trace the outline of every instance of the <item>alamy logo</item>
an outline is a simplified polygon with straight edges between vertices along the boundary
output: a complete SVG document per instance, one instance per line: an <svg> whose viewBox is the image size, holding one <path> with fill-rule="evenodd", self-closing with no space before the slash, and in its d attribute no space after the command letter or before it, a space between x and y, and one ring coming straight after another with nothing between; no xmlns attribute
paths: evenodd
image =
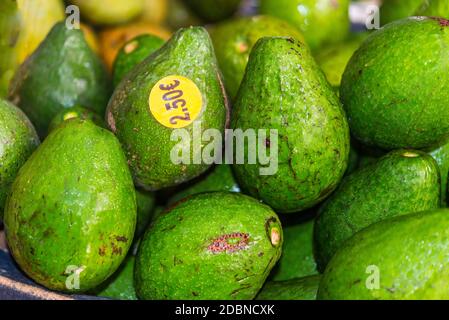
<svg viewBox="0 0 449 320"><path fill-rule="evenodd" d="M367 289L370 290L376 290L380 289L380 272L379 268L375 265L371 265L367 267L365 272L369 275L366 280L365 284Z"/></svg>
<svg viewBox="0 0 449 320"><path fill-rule="evenodd" d="M365 25L368 30L379 29L380 29L380 18L379 7L375 5L369 5L366 10L367 16L365 23Z"/></svg>
<svg viewBox="0 0 449 320"><path fill-rule="evenodd" d="M80 274L84 271L85 267L85 266L80 267L75 265L69 265L66 269L64 274L68 276L67 277L65 284L67 289L70 290L79 290L80 288Z"/></svg>
<svg viewBox="0 0 449 320"><path fill-rule="evenodd" d="M69 15L67 16L66 21L66 28L70 30L75 29L80 29L80 10L78 6L74 5L70 5L66 7L65 13Z"/></svg>

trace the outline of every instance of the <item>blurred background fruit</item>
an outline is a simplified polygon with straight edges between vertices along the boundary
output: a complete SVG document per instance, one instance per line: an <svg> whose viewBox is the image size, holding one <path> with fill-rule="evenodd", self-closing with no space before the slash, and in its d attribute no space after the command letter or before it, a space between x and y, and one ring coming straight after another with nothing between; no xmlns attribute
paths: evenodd
<svg viewBox="0 0 449 320"><path fill-rule="evenodd" d="M168 0L144 0L144 5L142 14L141 18L143 21L155 24L161 24L165 21L167 14L169 10L169 4Z"/></svg>
<svg viewBox="0 0 449 320"><path fill-rule="evenodd" d="M197 15L203 19L208 22L216 22L231 17L239 8L241 4L241 0L184 0L184 3L188 5Z"/></svg>

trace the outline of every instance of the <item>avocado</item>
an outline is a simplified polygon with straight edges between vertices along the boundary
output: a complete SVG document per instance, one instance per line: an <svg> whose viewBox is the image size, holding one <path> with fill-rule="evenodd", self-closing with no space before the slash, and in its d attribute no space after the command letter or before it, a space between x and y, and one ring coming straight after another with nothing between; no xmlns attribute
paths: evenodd
<svg viewBox="0 0 449 320"><path fill-rule="evenodd" d="M300 41L304 41L304 38L300 31L283 20L268 16L254 16L252 17L245 17L235 18L215 25L210 28L210 33L215 49L218 62L223 74L225 86L231 99L235 98L244 75L250 53L255 43L261 38L265 36L285 36L292 37Z"/></svg>
<svg viewBox="0 0 449 320"><path fill-rule="evenodd" d="M320 275L314 275L306 277L282 281L270 281L265 284L262 289L257 296L255 300L316 300L316 297L321 277Z"/></svg>
<svg viewBox="0 0 449 320"><path fill-rule="evenodd" d="M136 189L137 211L137 216L136 229L134 239L138 239L145 231L153 216L156 202L155 196L153 193L138 189Z"/></svg>
<svg viewBox="0 0 449 320"><path fill-rule="evenodd" d="M319 287L317 298L324 299L397 300L426 300L448 299L447 287L449 260L446 249L449 245L449 209L436 209L393 218L375 224L358 233L347 242L333 257L325 271Z"/></svg>
<svg viewBox="0 0 449 320"><path fill-rule="evenodd" d="M231 124L232 129L277 130L278 142L277 170L274 174L260 175L261 164L234 164L233 169L237 180L243 191L265 202L277 212L282 213L297 212L311 207L326 198L337 186L347 167L349 151L349 131L346 118L338 99L311 55L307 47L293 38L267 37L259 40L254 47L249 59L247 69L234 106ZM266 140L265 146L271 150L271 141ZM245 143L245 154L249 147Z"/></svg>
<svg viewBox="0 0 449 320"><path fill-rule="evenodd" d="M396 150L383 157L373 164L357 171L345 178L337 190L321 207L314 227L314 238L315 252L319 270L322 271L336 251L352 236L357 232L376 222L396 216L408 214L413 212L434 209L438 208L440 203L440 176L437 164L429 155L421 151L407 150Z"/></svg>
<svg viewBox="0 0 449 320"><path fill-rule="evenodd" d="M138 65L116 89L110 101L107 111L107 119L109 127L121 141L133 173L136 184L148 190L152 191L181 184L198 176L207 170L213 164L202 161L203 149L210 144L203 143L196 148L196 144L207 129L216 129L223 135L228 111L227 102L211 41L207 32L203 27L191 27L177 31L166 44ZM183 154L181 159L172 159L179 154Z"/></svg>
<svg viewBox="0 0 449 320"><path fill-rule="evenodd" d="M68 29L63 21L55 25L36 51L21 65L11 83L9 95L10 99L27 114L40 136L44 137L47 132L49 123L61 110L78 105L87 107L99 114L104 114L110 91L109 82L105 69L99 59L86 43L82 31L74 29Z"/></svg>
<svg viewBox="0 0 449 320"><path fill-rule="evenodd" d="M222 300L253 299L262 286L269 273L281 254L282 240L282 229L279 219L272 209L247 196L235 193L217 192L195 195L179 202L173 207L158 217L144 235L137 254L135 269L135 286L138 297L142 299L177 299L202 300L207 299Z"/></svg>
<svg viewBox="0 0 449 320"><path fill-rule="evenodd" d="M447 199L448 185L449 161L449 141L436 148L432 148L434 149L427 152L431 155L437 163L440 170L441 182L441 207L448 207Z"/></svg>
<svg viewBox="0 0 449 320"><path fill-rule="evenodd" d="M39 139L35 130L31 123L23 112L15 106L4 100L0 99L0 221L2 220L6 198L13 182L19 170L39 144Z"/></svg>
<svg viewBox="0 0 449 320"><path fill-rule="evenodd" d="M240 192L240 188L237 183L233 175L232 170L230 165L222 164L217 165L207 172L201 176L185 184L179 186L180 190L171 197L168 202L171 204L182 199L187 197L191 195L208 192L219 191Z"/></svg>
<svg viewBox="0 0 449 320"><path fill-rule="evenodd" d="M260 13L275 16L288 22L299 29L304 35L307 43L313 51L332 43L337 43L343 41L350 31L349 8L350 0L334 0L330 1L312 0L260 0Z"/></svg>
<svg viewBox="0 0 449 320"><path fill-rule="evenodd" d="M122 264L117 271L100 286L95 293L97 296L106 297L122 300L137 300L135 291L133 281L135 258L133 255L128 255L125 259Z"/></svg>
<svg viewBox="0 0 449 320"><path fill-rule="evenodd" d="M135 191L125 157L118 141L111 132L97 126L90 120L71 119L67 121L51 132L20 170L11 188L11 193L6 202L4 221L7 240L14 259L25 273L38 283L50 289L67 292L84 292L96 287L114 273L125 257L132 242L136 221L136 208Z"/></svg>
<svg viewBox="0 0 449 320"><path fill-rule="evenodd" d="M235 13L236 13L240 6L242 0L184 0L183 2L192 10L194 14L198 15L199 17L207 22L217 22L225 19L231 17Z"/></svg>
<svg viewBox="0 0 449 320"><path fill-rule="evenodd" d="M449 97L449 67L445 58L446 51L445 46L449 44L449 21L439 18L414 17L392 22L383 28L372 33L363 43L350 60L343 76L340 91L340 97L347 113L352 135L364 144L385 149L412 148L420 149L441 143L449 138L449 109L446 102Z"/></svg>
<svg viewBox="0 0 449 320"><path fill-rule="evenodd" d="M141 35L134 38L125 43L125 44L118 53L113 66L113 82L115 88L123 78L137 65L141 62L148 56L155 51L161 47L165 42L164 40L156 36L148 34L144 34L146 35Z"/></svg>
<svg viewBox="0 0 449 320"><path fill-rule="evenodd" d="M48 132L50 132L62 123L67 120L75 118L78 118L82 120L91 120L96 124L102 127L107 128L104 119L97 114L91 110L80 106L75 106L65 109L61 110L53 119L50 123L48 127Z"/></svg>

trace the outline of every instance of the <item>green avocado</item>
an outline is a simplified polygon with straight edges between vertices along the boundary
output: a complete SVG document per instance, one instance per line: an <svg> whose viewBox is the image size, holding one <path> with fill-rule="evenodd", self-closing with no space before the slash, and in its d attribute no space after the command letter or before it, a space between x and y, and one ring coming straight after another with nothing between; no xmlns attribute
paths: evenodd
<svg viewBox="0 0 449 320"><path fill-rule="evenodd" d="M105 128L106 126L104 119L96 113L89 109L79 106L76 106L61 110L54 118L53 118L48 127L48 132L50 132L60 125L62 123L69 119L78 118L82 120L91 120L96 124L100 126Z"/></svg>
<svg viewBox="0 0 449 320"><path fill-rule="evenodd" d="M251 17L244 17L232 19L213 26L210 30L211 37L215 48L218 62L223 73L224 81L227 91L232 100L237 94L240 85L243 78L250 53L255 43L261 38L265 36L285 36L292 37L300 41L304 41L304 38L300 31L283 20L268 16L255 16Z"/></svg>
<svg viewBox="0 0 449 320"><path fill-rule="evenodd" d="M449 258L447 251L449 244L449 209L436 209L393 218L375 224L358 233L345 244L337 253L330 262L322 278L319 288L317 298L327 300L331 299L389 300L431 300L448 299L447 284L449 280Z"/></svg>
<svg viewBox="0 0 449 320"><path fill-rule="evenodd" d="M153 193L142 190L136 189L137 212L137 216L136 229L134 238L137 239L144 233L153 216L156 202L155 196Z"/></svg>
<svg viewBox="0 0 449 320"><path fill-rule="evenodd" d="M136 37L128 41L120 50L114 62L113 69L113 83L115 88L123 78L137 65L143 61L147 57L155 51L159 49L165 42L164 40L156 36L149 34L145 34Z"/></svg>
<svg viewBox="0 0 449 320"><path fill-rule="evenodd" d="M448 207L447 199L448 187L449 159L449 140L447 142L436 148L427 152L432 156L439 166L441 178L441 207Z"/></svg>
<svg viewBox="0 0 449 320"><path fill-rule="evenodd" d="M53 130L20 170L6 203L4 221L8 244L15 260L24 272L38 283L50 289L68 292L84 292L96 287L114 273L125 257L132 242L136 221L136 208L135 191L125 157L118 141L113 134L88 120L72 119Z"/></svg>
<svg viewBox="0 0 449 320"><path fill-rule="evenodd" d="M184 185L180 185L180 190L171 197L168 202L171 204L182 199L195 194L203 193L208 192L219 191L240 192L240 189L233 175L232 170L230 165L222 164L217 165L207 172L201 176L189 182Z"/></svg>
<svg viewBox="0 0 449 320"><path fill-rule="evenodd" d="M449 18L449 2L445 0L384 0L383 4L380 9L380 17L382 25L411 16L419 16L440 17Z"/></svg>
<svg viewBox="0 0 449 320"><path fill-rule="evenodd" d="M274 16L289 22L294 26L301 30L305 37L307 43L313 51L327 44L336 43L343 41L350 31L349 9L350 0L260 0L260 13Z"/></svg>
<svg viewBox="0 0 449 320"><path fill-rule="evenodd" d="M207 22L216 22L231 17L239 8L242 0L183 0L194 13Z"/></svg>
<svg viewBox="0 0 449 320"><path fill-rule="evenodd" d="M0 221L3 217L4 205L11 186L20 168L26 161L39 144L39 139L33 126L23 112L15 106L4 100L0 99Z"/></svg>
<svg viewBox="0 0 449 320"><path fill-rule="evenodd" d="M267 282L257 296L255 300L316 300L317 293L321 277L320 275L313 275L307 277L288 280L282 281L273 281Z"/></svg>
<svg viewBox="0 0 449 320"><path fill-rule="evenodd" d="M237 180L242 190L270 205L276 212L283 213L295 212L309 208L323 200L335 189L347 168L349 151L349 132L346 118L338 99L311 55L307 47L293 38L267 37L259 40L252 51L241 87L234 106L231 128L245 131L249 129L258 130L277 130L277 141L266 139L263 147L260 142L258 148L266 147L270 153L272 171L262 176L260 168L265 170L268 165L262 167L260 163L233 164L233 169ZM245 143L245 155L252 149ZM277 172L272 168L277 162Z"/></svg>
<svg viewBox="0 0 449 320"><path fill-rule="evenodd" d="M440 201L440 176L437 164L429 155L423 152L410 150L398 150L389 153L373 164L357 171L345 178L335 193L321 207L315 224L314 235L315 253L319 270L323 271L328 262L338 249L355 233L372 224L385 219L414 212L439 208Z"/></svg>
<svg viewBox="0 0 449 320"><path fill-rule="evenodd" d="M110 85L106 71L101 61L90 48L86 42L81 30L67 28L64 21L55 25L36 51L21 65L11 83L9 95L10 99L25 112L42 138L47 132L49 123L61 110L78 105L85 106L100 114L104 113L110 94Z"/></svg>
<svg viewBox="0 0 449 320"><path fill-rule="evenodd" d="M133 255L129 255L123 262L119 269L108 279L107 279L105 283L101 285L99 291L95 292L97 296L106 297L122 300L137 300L133 282L134 276L134 272L135 258Z"/></svg>
<svg viewBox="0 0 449 320"><path fill-rule="evenodd" d="M415 17L393 22L383 28L372 33L363 43L350 60L343 76L340 91L340 97L347 113L352 135L366 145L385 149L414 148L419 149L438 144L446 140L449 135L449 109L446 104L449 97L449 65L446 60L446 48L449 44L449 21L438 18Z"/></svg>
<svg viewBox="0 0 449 320"><path fill-rule="evenodd" d="M144 299L179 299L200 300L209 299L220 300L253 299L261 288L270 271L281 255L282 239L282 229L279 219L272 209L247 196L235 193L216 192L195 195L182 201L158 217L144 235L137 254L135 270L135 286L138 297Z"/></svg>
<svg viewBox="0 0 449 320"><path fill-rule="evenodd" d="M227 101L210 38L204 27L191 27L177 31L165 45L146 59L127 76L127 80L120 83L110 100L107 112L108 125L122 143L137 185L152 191L181 184L198 176L207 170L213 164L202 161L204 153L208 151L206 143L198 143L205 131L209 129L214 129L223 135L228 111ZM181 159L176 158L182 153Z"/></svg>

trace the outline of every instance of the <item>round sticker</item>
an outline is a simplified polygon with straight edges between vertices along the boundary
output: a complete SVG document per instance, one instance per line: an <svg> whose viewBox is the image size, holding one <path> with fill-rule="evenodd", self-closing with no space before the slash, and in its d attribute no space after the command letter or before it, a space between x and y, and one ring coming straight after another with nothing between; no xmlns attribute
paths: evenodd
<svg viewBox="0 0 449 320"><path fill-rule="evenodd" d="M152 114L157 121L166 127L173 128L180 128L188 126L197 118L201 111L202 107L202 96L200 91L193 81L183 76L172 75L165 77L157 82L150 92L149 101L149 107Z"/></svg>

